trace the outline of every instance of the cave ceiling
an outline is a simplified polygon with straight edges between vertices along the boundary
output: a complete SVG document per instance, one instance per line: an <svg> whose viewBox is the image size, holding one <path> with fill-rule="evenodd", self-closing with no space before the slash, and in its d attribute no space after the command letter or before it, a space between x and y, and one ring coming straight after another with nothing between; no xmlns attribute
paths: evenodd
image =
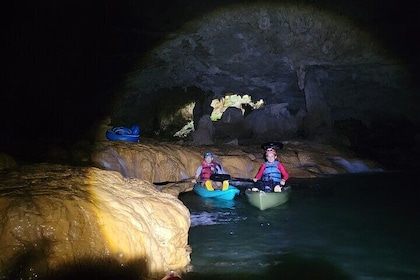
<svg viewBox="0 0 420 280"><path fill-rule="evenodd" d="M176 106L186 104L197 98L198 105L207 108L213 98L221 98L226 94L252 95L253 101L262 99L268 104L287 103L290 114L297 114L303 111L307 112L306 127L300 128L308 132L319 131L319 125L349 119L360 120L367 125L388 115L399 119L416 120L418 114L413 110L406 110L412 102L412 90L408 68L376 34L342 14L322 10L312 5L268 4L232 5L203 14L188 21L145 54L125 80L112 115L113 125L137 123L147 132L155 132L160 125L161 114L168 112L167 105ZM208 109L202 109L201 114L209 114Z"/></svg>
<svg viewBox="0 0 420 280"><path fill-rule="evenodd" d="M142 124L142 132L147 133L150 119L146 118L144 112L171 113L166 103L181 106L195 100L201 105L201 114L207 113L212 99L228 93L250 94L255 102L262 97L268 104L287 104L287 109L291 116L297 118L304 111L307 116L302 129L314 132L320 124L353 118L365 124L391 118L418 122L415 110L418 99L417 73L418 51L413 39L418 27L417 20L419 5L416 0L394 1L327 1L192 1L181 0L145 3L141 1L67 2L45 1L41 3L29 1L23 6L16 3L9 4L6 19L9 28L6 33L5 88L0 111L6 133L0 143L5 150L10 146L17 150L40 149L40 144L83 140L98 120L110 116L114 124L129 125L133 122ZM160 118L149 114L158 124ZM153 110L143 110L146 105Z"/></svg>

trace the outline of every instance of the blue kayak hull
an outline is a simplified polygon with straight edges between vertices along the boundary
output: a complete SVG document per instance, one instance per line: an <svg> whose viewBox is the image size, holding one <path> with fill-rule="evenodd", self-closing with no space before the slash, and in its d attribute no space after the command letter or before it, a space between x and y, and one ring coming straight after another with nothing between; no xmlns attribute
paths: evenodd
<svg viewBox="0 0 420 280"><path fill-rule="evenodd" d="M226 200L233 200L236 195L240 193L239 189L233 186L229 185L228 189L223 191L222 190L218 190L210 191L208 190L199 183L198 183L196 184L195 184L193 189L195 193L203 197L212 198L216 198Z"/></svg>

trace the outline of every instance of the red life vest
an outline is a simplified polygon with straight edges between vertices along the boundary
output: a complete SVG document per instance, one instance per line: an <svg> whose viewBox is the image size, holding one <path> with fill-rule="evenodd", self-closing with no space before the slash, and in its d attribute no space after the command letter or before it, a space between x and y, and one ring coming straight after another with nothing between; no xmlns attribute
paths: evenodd
<svg viewBox="0 0 420 280"><path fill-rule="evenodd" d="M210 176L217 173L217 168L221 169L220 168L220 165L216 163L212 162L209 164L205 161L203 161L202 164L202 168L200 176L202 181L205 181L210 180Z"/></svg>

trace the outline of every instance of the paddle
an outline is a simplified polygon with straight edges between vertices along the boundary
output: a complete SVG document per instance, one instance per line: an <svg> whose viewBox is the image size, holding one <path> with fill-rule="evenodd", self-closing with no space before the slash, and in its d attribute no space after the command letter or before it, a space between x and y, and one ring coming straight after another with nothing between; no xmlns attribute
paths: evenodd
<svg viewBox="0 0 420 280"><path fill-rule="evenodd" d="M232 178L229 174L212 174L210 177L211 180L214 181L222 182L226 180L231 180ZM194 179L194 177L190 177L190 178L183 179L178 181L171 181L157 182L153 182L154 185L164 185L174 183L178 183L191 182L192 179ZM233 178L234 180L249 180L253 181L251 179Z"/></svg>
<svg viewBox="0 0 420 280"><path fill-rule="evenodd" d="M184 179L177 181L171 181L157 182L153 182L154 185L164 185L174 183L172 184L179 183L191 182L191 180L195 177L191 177L189 178Z"/></svg>
<svg viewBox="0 0 420 280"><path fill-rule="evenodd" d="M218 181L221 182L226 180L235 181L252 182L254 182L253 179L249 178L242 178L232 177L228 174L214 174L210 176L210 179L214 181Z"/></svg>
<svg viewBox="0 0 420 280"><path fill-rule="evenodd" d="M210 178L213 182L214 181L222 182L226 180L233 181L251 182L254 183L253 179L247 178L242 178L232 177L228 174L214 174L210 176ZM154 185L164 185L174 183L172 184L179 183L191 182L192 179L194 179L194 177L190 177L190 178L183 179L178 181L171 181L157 182L153 182Z"/></svg>
<svg viewBox="0 0 420 280"><path fill-rule="evenodd" d="M231 180L234 181L250 182L254 182L254 180L249 178L241 178L231 177Z"/></svg>
<svg viewBox="0 0 420 280"><path fill-rule="evenodd" d="M229 180L230 185L232 185L238 187L248 187L246 188L253 187L255 185L255 181L254 183L253 179L247 178L240 178L232 177L230 181Z"/></svg>
<svg viewBox="0 0 420 280"><path fill-rule="evenodd" d="M210 180L215 181L222 182L226 180L231 180L231 176L228 174L213 174L210 176Z"/></svg>

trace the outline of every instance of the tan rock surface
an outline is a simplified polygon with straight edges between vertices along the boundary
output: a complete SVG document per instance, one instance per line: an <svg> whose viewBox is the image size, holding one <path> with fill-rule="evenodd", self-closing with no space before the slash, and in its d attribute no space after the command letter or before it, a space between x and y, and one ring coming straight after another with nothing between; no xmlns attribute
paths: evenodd
<svg viewBox="0 0 420 280"><path fill-rule="evenodd" d="M155 142L147 139L141 139L140 143L116 142L101 142L96 148L92 156L92 163L100 168L118 171L126 177L132 177L152 182L179 181L193 176L197 168L201 163L205 151L210 150L215 154L215 160L222 164L226 172L235 178L253 178L263 161L263 150L258 146L235 146L231 145L205 146L189 146L172 143ZM312 178L329 174L337 174L350 173L334 159L341 158L351 161L358 160L352 153L346 150L315 142L303 141L289 141L284 143L284 148L278 152L279 160L284 163L292 178ZM180 187L181 192L192 188L186 184L173 184L172 187ZM379 168L375 162L364 160L367 168Z"/></svg>
<svg viewBox="0 0 420 280"><path fill-rule="evenodd" d="M22 167L20 170L1 175L0 194L0 226L1 230L0 241L0 277L31 279L27 277L42 277L48 274L56 275L74 265L82 265L87 259L93 262L115 263L126 269L130 267L143 275L160 276L166 271L171 270L185 271L190 261L190 249L187 243L190 222L188 209L173 195L158 192L152 184L136 179L125 179L119 173L92 168L71 167L62 165L41 164ZM109 269L102 266L103 271Z"/></svg>
<svg viewBox="0 0 420 280"><path fill-rule="evenodd" d="M59 279L60 275L72 273L71 269L82 270L85 276L100 273L119 273L118 278L130 279L125 273L137 277L141 274L143 279L161 279L168 270L175 270L181 273L189 269L191 251L188 244L188 232L190 224L189 210L177 198L179 193L192 190L193 185L190 181L201 161L205 150L213 151L216 159L232 177L248 179L253 177L263 162L263 150L258 146L243 147L230 145L210 146L192 146L141 139L140 143L100 141L88 148L91 168L42 163L4 170L0 175L0 277L19 278L41 277L50 274ZM308 178L332 174L349 173L336 159L345 159L351 162L355 158L349 152L326 145L310 142L291 141L283 143L285 147L279 151L279 157L289 171L291 178ZM78 161L86 166L86 153L78 153L77 149L70 152L74 155L83 155ZM367 166L376 168L375 163L364 161ZM75 157L71 162L78 162Z"/></svg>

